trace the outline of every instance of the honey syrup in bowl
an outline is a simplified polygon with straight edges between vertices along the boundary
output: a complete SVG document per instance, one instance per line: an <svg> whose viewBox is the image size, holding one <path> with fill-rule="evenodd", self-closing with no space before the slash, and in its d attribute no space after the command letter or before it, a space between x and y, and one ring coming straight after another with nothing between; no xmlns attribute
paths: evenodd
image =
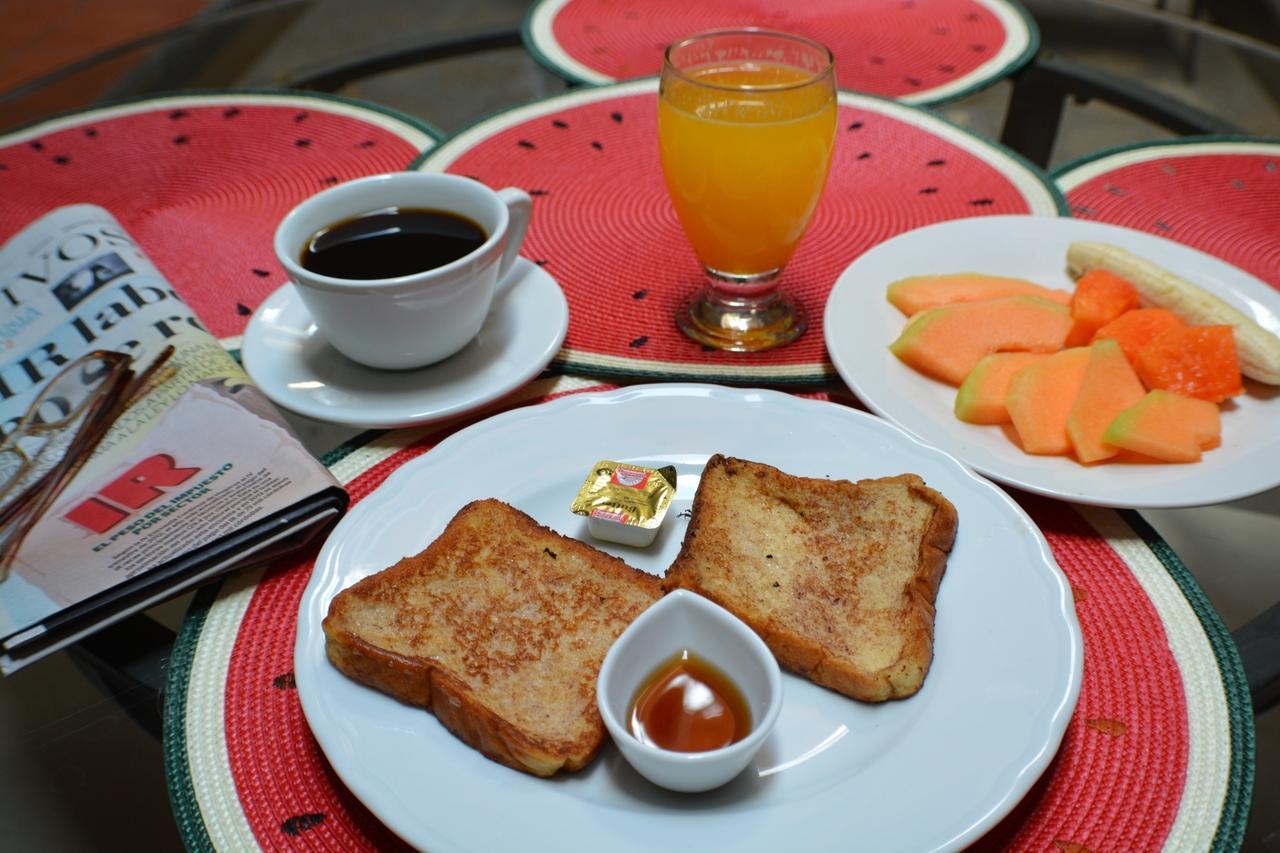
<svg viewBox="0 0 1280 853"><path fill-rule="evenodd" d="M743 739L751 732L752 724L749 706L742 693L726 674L709 661L689 649L682 649L657 667L641 684L632 701L627 715L629 730L640 741L662 749L683 752L700 752L723 748Z"/></svg>

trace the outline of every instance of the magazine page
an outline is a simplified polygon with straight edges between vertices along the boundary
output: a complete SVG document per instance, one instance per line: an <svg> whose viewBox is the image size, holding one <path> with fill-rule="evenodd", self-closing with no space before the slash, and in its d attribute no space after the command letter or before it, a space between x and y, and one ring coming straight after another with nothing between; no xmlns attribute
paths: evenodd
<svg viewBox="0 0 1280 853"><path fill-rule="evenodd" d="M8 439L52 377L81 354L95 349L128 353L139 371L169 344L176 348L157 384L129 406L55 502L29 532L0 586L0 641L58 613L278 513L337 484L328 471L301 446L275 408L250 381L107 211L88 204L54 210L10 240L0 251L0 429ZM21 440L36 468L49 462L40 455L66 436L35 431ZM46 394L37 419L56 420L60 401Z"/></svg>

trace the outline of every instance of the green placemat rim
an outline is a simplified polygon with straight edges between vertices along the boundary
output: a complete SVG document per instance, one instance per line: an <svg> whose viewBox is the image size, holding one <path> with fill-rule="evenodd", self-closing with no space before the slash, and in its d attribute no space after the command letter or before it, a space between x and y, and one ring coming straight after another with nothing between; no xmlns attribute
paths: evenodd
<svg viewBox="0 0 1280 853"><path fill-rule="evenodd" d="M1198 619L1213 651L1223 684L1228 706L1231 747L1229 779L1226 797L1211 849L1215 851L1238 851L1242 845L1251 804L1255 772L1255 735L1253 710L1248 684L1238 650L1230 633L1199 584L1178 556L1153 527L1136 510L1122 509L1116 511L1143 541L1177 585Z"/></svg>
<svg viewBox="0 0 1280 853"><path fill-rule="evenodd" d="M1101 149L1074 159L1049 170L1048 173L1055 184L1062 178L1077 169L1089 164L1131 151L1160 148L1176 148L1199 144L1214 143L1254 143L1280 145L1280 137L1211 134L1185 136L1171 139L1144 141L1121 144Z"/></svg>
<svg viewBox="0 0 1280 853"><path fill-rule="evenodd" d="M1021 52L1010 60L1000 73L989 75L984 79L961 90L934 98L921 99L904 105L923 107L947 104L984 90L1019 71L1038 53L1041 43L1040 31L1034 18L1019 0L1000 0L1020 19L1027 32L1027 44ZM557 63L540 48L532 33L532 21L548 0L537 0L525 10L520 27L521 39L527 52L548 71L565 80L572 86L590 86L611 84L588 79ZM640 77L610 82L629 82L634 79L644 79ZM885 97L897 103L905 103L896 99Z"/></svg>
<svg viewBox="0 0 1280 853"><path fill-rule="evenodd" d="M198 643L210 609L223 585L220 581L201 589L196 593L185 615L168 660L163 711L163 758L170 804L178 831L186 849L192 851L213 851L214 847L203 819L192 782L188 757L186 731L187 689Z"/></svg>

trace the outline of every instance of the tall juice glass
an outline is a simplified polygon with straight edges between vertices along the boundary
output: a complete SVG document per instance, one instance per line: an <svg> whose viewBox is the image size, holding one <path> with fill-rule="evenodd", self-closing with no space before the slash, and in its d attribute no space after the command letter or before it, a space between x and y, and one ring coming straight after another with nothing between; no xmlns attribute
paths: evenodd
<svg viewBox="0 0 1280 853"><path fill-rule="evenodd" d="M803 309L778 291L778 279L807 226L826 180L835 133L837 102L832 54L822 45L798 36L755 29L714 31L676 42L667 49L661 75L657 128L664 176L678 218L706 275L706 286L681 307L676 321L685 333L701 343L725 350L756 351L788 343L806 328Z"/></svg>

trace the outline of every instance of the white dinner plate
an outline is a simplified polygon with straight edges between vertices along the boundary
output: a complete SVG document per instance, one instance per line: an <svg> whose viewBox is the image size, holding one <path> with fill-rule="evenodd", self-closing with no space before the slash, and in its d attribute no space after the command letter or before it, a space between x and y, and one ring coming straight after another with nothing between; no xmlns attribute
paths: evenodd
<svg viewBox="0 0 1280 853"><path fill-rule="evenodd" d="M1070 589L1036 527L1008 496L943 452L917 442L889 423L847 407L771 392L672 383L575 396L497 415L461 431L398 470L341 521L323 547L300 607L294 671L305 716L330 763L356 796L404 840L429 850L739 851L846 850L854 837L865 849L916 851L959 848L984 833L1017 803L1053 757L1077 699L1083 650ZM568 507L590 466L600 459L676 465L679 491L656 542L646 550L593 542L650 573L663 574L680 546L702 465L714 451L775 465L797 475L854 479L915 472L956 504L960 527L937 600L935 660L920 693L904 701L862 704L793 676L784 676L785 701L776 728L751 766L726 787L701 795L677 795L655 787L634 772L610 743L584 771L540 780L492 762L459 741L424 710L410 707L344 677L325 658L321 621L337 591L427 546L461 506L474 499L497 496L564 534L590 541L583 520Z"/></svg>
<svg viewBox="0 0 1280 853"><path fill-rule="evenodd" d="M1069 218L993 216L947 221L908 232L877 245L854 261L839 277L827 301L824 322L826 345L838 373L868 407L920 438L947 451L992 478L1028 491L1081 503L1115 507L1164 508L1214 504L1257 493L1280 484L1280 389L1246 380L1247 393L1222 406L1222 443L1193 464L1102 464L1086 467L1067 457L1026 455L998 427L967 424L953 417L955 388L922 375L898 360L887 348L906 325L906 318L886 300L886 285L907 276L971 271L1025 278L1048 287L1070 290L1074 286L1066 271L1066 250L1072 241L1096 241L1117 244L1213 292L1271 331L1280 334L1280 293L1237 267L1187 246L1132 229Z"/></svg>
<svg viewBox="0 0 1280 853"><path fill-rule="evenodd" d="M521 257L508 274L519 278L506 294L497 298L480 332L466 347L444 361L416 370L394 371L371 368L346 359L325 341L291 283L270 294L253 315L243 335L242 354L245 370L269 398L282 407L314 419L361 428L394 428L429 423L473 411L524 385L542 371L561 347L568 327L568 304L559 286L545 270Z"/></svg>

